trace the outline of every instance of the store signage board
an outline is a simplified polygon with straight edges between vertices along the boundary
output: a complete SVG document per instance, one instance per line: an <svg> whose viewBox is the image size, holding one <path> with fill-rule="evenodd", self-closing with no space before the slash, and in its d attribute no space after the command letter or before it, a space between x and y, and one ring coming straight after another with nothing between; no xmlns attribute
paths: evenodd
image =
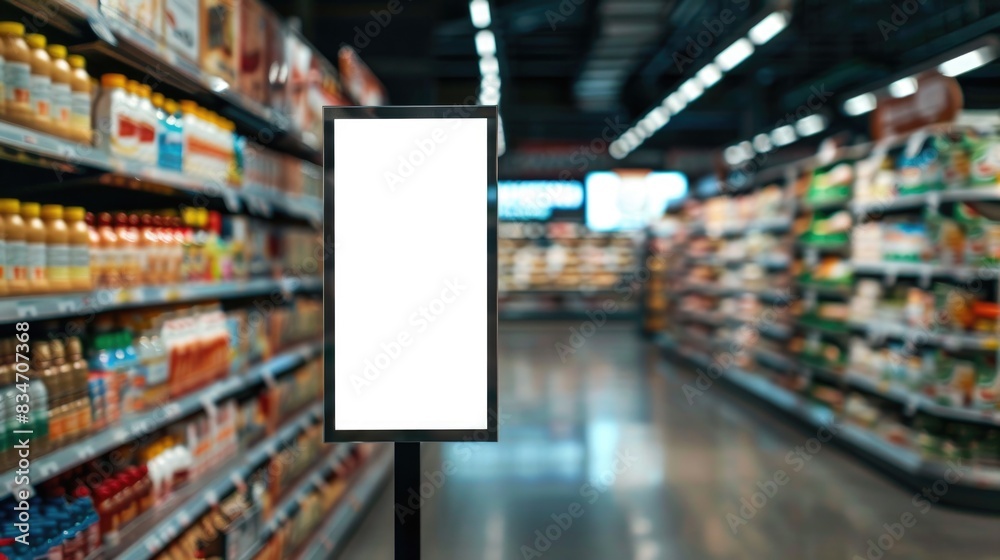
<svg viewBox="0 0 1000 560"><path fill-rule="evenodd" d="M955 78L946 77L936 72L927 72L917 77L917 89L915 93L901 98L886 97L879 99L876 109L871 113L870 128L873 138L879 140L894 136L904 135L930 125L953 122L962 110L963 98L961 87Z"/></svg>
<svg viewBox="0 0 1000 560"><path fill-rule="evenodd" d="M324 111L324 319L327 343L324 378L325 438L327 442L364 441L497 441L497 389L496 354L497 321L496 238L497 204L497 108L476 106L426 106L422 107L326 107Z"/></svg>

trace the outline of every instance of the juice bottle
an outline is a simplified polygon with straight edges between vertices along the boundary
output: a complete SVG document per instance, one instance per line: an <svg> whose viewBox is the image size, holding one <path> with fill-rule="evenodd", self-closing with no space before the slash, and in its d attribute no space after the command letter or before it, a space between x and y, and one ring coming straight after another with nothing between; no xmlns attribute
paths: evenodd
<svg viewBox="0 0 1000 560"><path fill-rule="evenodd" d="M83 207L65 207L64 216L69 232L69 277L70 289L77 290L89 290L93 289L90 254L91 242L91 232L86 222L86 213Z"/></svg>
<svg viewBox="0 0 1000 560"><path fill-rule="evenodd" d="M127 230L128 234L127 239L129 243L129 251L132 257L132 276L133 285L139 285L142 283L143 271L141 268L141 246L140 248L141 238L140 219L138 215L134 214L128 214Z"/></svg>
<svg viewBox="0 0 1000 560"><path fill-rule="evenodd" d="M71 130L71 113L72 93L71 82L73 78L73 72L67 60L67 48L62 45L49 45L47 51L52 61L51 84L51 96L52 100L51 113L53 124L53 132L61 137L72 139Z"/></svg>
<svg viewBox="0 0 1000 560"><path fill-rule="evenodd" d="M85 216L86 225L88 236L90 283L94 289L103 287L101 283L103 280L102 276L105 257L103 249L101 245L101 238L96 226L96 219L93 213L87 212Z"/></svg>
<svg viewBox="0 0 1000 560"><path fill-rule="evenodd" d="M137 125L140 159L147 164L156 165L157 161L157 122L156 109L152 103L151 98L152 93L149 85L142 84L137 86L136 91L137 98L136 113L137 117L136 121Z"/></svg>
<svg viewBox="0 0 1000 560"><path fill-rule="evenodd" d="M8 295L8 289L6 277L7 256L6 245L6 229L2 214L0 214L0 296Z"/></svg>
<svg viewBox="0 0 1000 560"><path fill-rule="evenodd" d="M52 98L51 90L52 76L52 61L46 50L46 38L39 34L28 34L25 38L31 50L30 64L31 68L30 81L30 95L32 106L34 127L45 132L54 132L51 112Z"/></svg>
<svg viewBox="0 0 1000 560"><path fill-rule="evenodd" d="M100 236L101 257L99 286L110 288L122 287L122 264L124 260L119 243L119 239L114 227L111 213L101 213L98 218L98 226L97 231Z"/></svg>
<svg viewBox="0 0 1000 560"><path fill-rule="evenodd" d="M118 156L130 157L135 152L136 142L135 125L131 118L131 113L128 107L128 93L126 89L127 80L123 74L104 74L101 78L102 89L97 101L94 111L95 117L99 125L101 134L98 135L98 145L113 155Z"/></svg>
<svg viewBox="0 0 1000 560"><path fill-rule="evenodd" d="M114 230L117 237L118 251L120 260L119 267L119 273L121 280L122 286L129 287L136 285L137 255L135 251L135 240L131 239L131 231L129 226L127 213L116 213L114 220Z"/></svg>
<svg viewBox="0 0 1000 560"><path fill-rule="evenodd" d="M143 266L142 271L143 283L147 285L157 285L163 283L162 272L160 239L156 232L153 222L153 218L150 214L145 214L140 217L141 225L140 249L142 257Z"/></svg>
<svg viewBox="0 0 1000 560"><path fill-rule="evenodd" d="M31 292L38 293L50 291L50 285L47 278L46 255L46 247L47 231L45 225L40 217L40 205L36 203L22 203L21 208L21 215L25 222L28 276L28 287Z"/></svg>
<svg viewBox="0 0 1000 560"><path fill-rule="evenodd" d="M25 31L23 23L7 21L0 23L0 36L2 36L4 49L4 110L6 119L17 124L25 126L33 126L35 121L31 100L30 86L31 66L31 50L24 38Z"/></svg>
<svg viewBox="0 0 1000 560"><path fill-rule="evenodd" d="M65 434L64 427L64 414L59 409L64 399L65 389L61 383L58 369L51 366L51 348L48 342L43 340L37 340L32 343L32 359L31 363L34 376L32 384L39 383L44 386L47 394L48 406L44 407L33 401L32 413L44 413L48 439L46 449L51 449L60 445Z"/></svg>
<svg viewBox="0 0 1000 560"><path fill-rule="evenodd" d="M45 225L46 233L45 243L46 247L46 274L49 284L49 288L53 291L67 291L71 290L70 273L70 256L69 231L66 223L63 219L64 211L62 205L43 205L41 209L41 216Z"/></svg>
<svg viewBox="0 0 1000 560"><path fill-rule="evenodd" d="M75 389L73 383L73 374L72 367L66 360L64 343L59 339L54 339L49 343L50 365L56 385L61 392L58 396L58 402L53 401L52 405L66 406L60 419L62 423L63 437L68 441L78 436L80 429L80 422L73 409L68 406L76 400Z"/></svg>
<svg viewBox="0 0 1000 560"><path fill-rule="evenodd" d="M71 103L70 138L81 143L90 144L92 139L92 124L91 120L92 102L92 88L91 79L85 68L86 64L84 57L77 55L71 55L66 58L72 70L70 83L71 89Z"/></svg>
<svg viewBox="0 0 1000 560"><path fill-rule="evenodd" d="M9 294L14 295L23 294L28 291L26 232L25 224L20 215L20 202L15 199L0 199L0 215L4 221L6 246L6 256L5 277Z"/></svg>

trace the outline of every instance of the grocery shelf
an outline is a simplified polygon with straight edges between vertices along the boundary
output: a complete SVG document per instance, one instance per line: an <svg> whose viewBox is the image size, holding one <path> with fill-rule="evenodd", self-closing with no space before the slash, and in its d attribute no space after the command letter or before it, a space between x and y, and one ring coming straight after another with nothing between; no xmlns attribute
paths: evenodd
<svg viewBox="0 0 1000 560"><path fill-rule="evenodd" d="M700 323L713 326L720 326L725 324L725 319L716 313L712 313L691 311L678 311L678 317L682 319L688 319Z"/></svg>
<svg viewBox="0 0 1000 560"><path fill-rule="evenodd" d="M908 262L862 262L852 261L850 265L854 272L859 274L880 275L891 277L940 277L951 278L961 281L976 279L984 280L989 279L996 279L1000 274L1000 268L983 266L937 265L939 264Z"/></svg>
<svg viewBox="0 0 1000 560"><path fill-rule="evenodd" d="M144 537L106 552L106 557L127 560L148 560L161 552L195 520L199 518L237 488L237 482L248 479L256 468L277 453L279 447L292 440L312 424L322 420L322 403L316 403L297 415L275 434L265 439L234 460L216 469L217 475L213 478L206 476L203 483L195 482L189 499L180 501L173 507L158 507L150 511L148 516L128 531ZM123 535L123 540L127 539L127 535Z"/></svg>
<svg viewBox="0 0 1000 560"><path fill-rule="evenodd" d="M792 217L782 216L742 222L737 222L721 226L708 225L703 223L695 224L690 227L690 233L697 235L707 235L713 237L723 237L755 232L762 233L779 233L789 230L792 224Z"/></svg>
<svg viewBox="0 0 1000 560"><path fill-rule="evenodd" d="M833 413L827 408L809 401L800 395L777 385L760 376L735 368L722 370L720 379L794 418L813 431L823 427L836 429L835 439L840 445L872 463L906 485L916 488L925 487L941 479L949 469L956 468L962 475L958 481L952 484L949 491L941 500L951 505L1000 512L1000 469L994 468L953 465L944 460L926 459L913 450L895 445L860 427L848 423L836 422ZM665 351L681 355L702 368L707 362L707 355L683 348L667 334L661 333L653 339Z"/></svg>
<svg viewBox="0 0 1000 560"><path fill-rule="evenodd" d="M673 291L676 293L692 292L722 297L727 296L735 296L747 294L751 295L755 295L763 299L773 301L792 300L791 295L778 289L766 288L732 287L721 286L717 284L705 283L707 284L687 284Z"/></svg>
<svg viewBox="0 0 1000 560"><path fill-rule="evenodd" d="M234 299L266 294L278 291L282 293L297 293L314 292L322 289L322 280L317 277L296 278L288 277L279 280L269 279L257 279L242 281L180 284L165 286L152 286L129 288L110 288L88 292L4 298L0 299L0 323L7 323L30 319L49 319L93 314L129 308L216 299Z"/></svg>
<svg viewBox="0 0 1000 560"><path fill-rule="evenodd" d="M251 560L256 557L280 526L284 522L300 507L306 496L316 488L349 454L355 444L333 444L331 450L304 474L294 488L286 492L283 499L275 506L271 518L262 529L252 548L244 552L239 558L243 560Z"/></svg>
<svg viewBox="0 0 1000 560"><path fill-rule="evenodd" d="M1000 337L996 336L954 332L933 332L926 328L908 326L904 324L875 320L871 320L863 322L854 321L847 323L851 329L864 332L871 338L893 338L916 343L933 344L951 350L967 349L978 350L994 350L1000 347Z"/></svg>
<svg viewBox="0 0 1000 560"><path fill-rule="evenodd" d="M355 474L345 490L345 495L339 499L332 512L328 513L328 520L314 534L312 540L307 543L297 560L323 560L335 557L346 544L346 537L361 521L366 511L373 505L378 493L383 487L393 463L393 455L387 445L371 455L366 465L362 466L360 472Z"/></svg>
<svg viewBox="0 0 1000 560"><path fill-rule="evenodd" d="M251 367L245 374L233 374L198 391L162 405L152 410L124 418L115 426L105 428L85 438L33 460L32 465L32 482L38 484L60 473L97 458L128 442L143 438L155 431L227 398L262 383L269 383L275 376L288 371L322 353L322 343L314 342L299 345L279 354L271 359ZM15 484L16 474L13 470L0 475L0 499L9 496L22 488Z"/></svg>
<svg viewBox="0 0 1000 560"><path fill-rule="evenodd" d="M268 217L275 211L318 224L322 219L322 204L320 199L306 195L293 196L260 186L249 184L239 188L222 184L212 184L212 181L138 162L116 158L95 147L67 140L8 122L0 121L0 146L38 155L76 168L85 168L141 181L172 189L187 195L199 195L222 200L229 211L235 213L245 209L249 212Z"/></svg>
<svg viewBox="0 0 1000 560"><path fill-rule="evenodd" d="M878 216L881 212L904 209L917 209L929 206L934 207L943 202L1000 201L1000 185L987 185L979 187L970 187L930 191L923 193L899 196L881 200L853 201L851 205L855 215L873 214Z"/></svg>

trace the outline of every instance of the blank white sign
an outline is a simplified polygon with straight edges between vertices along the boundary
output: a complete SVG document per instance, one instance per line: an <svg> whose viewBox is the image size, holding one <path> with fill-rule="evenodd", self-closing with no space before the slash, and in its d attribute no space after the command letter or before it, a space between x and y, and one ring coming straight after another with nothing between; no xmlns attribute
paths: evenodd
<svg viewBox="0 0 1000 560"><path fill-rule="evenodd" d="M334 197L334 425L336 430L484 430L488 424L488 245L487 185L489 168L487 118L377 118L333 120L333 190L326 195Z"/></svg>

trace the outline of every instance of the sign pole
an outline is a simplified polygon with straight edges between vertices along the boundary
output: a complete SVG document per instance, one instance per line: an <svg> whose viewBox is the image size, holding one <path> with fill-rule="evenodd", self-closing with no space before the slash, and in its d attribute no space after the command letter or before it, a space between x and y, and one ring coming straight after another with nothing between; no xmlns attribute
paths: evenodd
<svg viewBox="0 0 1000 560"><path fill-rule="evenodd" d="M395 560L421 560L421 503L416 507L410 507L408 501L412 496L411 491L419 497L420 477L420 442L394 442L395 459L394 464L394 556ZM398 512L407 512L403 516Z"/></svg>

